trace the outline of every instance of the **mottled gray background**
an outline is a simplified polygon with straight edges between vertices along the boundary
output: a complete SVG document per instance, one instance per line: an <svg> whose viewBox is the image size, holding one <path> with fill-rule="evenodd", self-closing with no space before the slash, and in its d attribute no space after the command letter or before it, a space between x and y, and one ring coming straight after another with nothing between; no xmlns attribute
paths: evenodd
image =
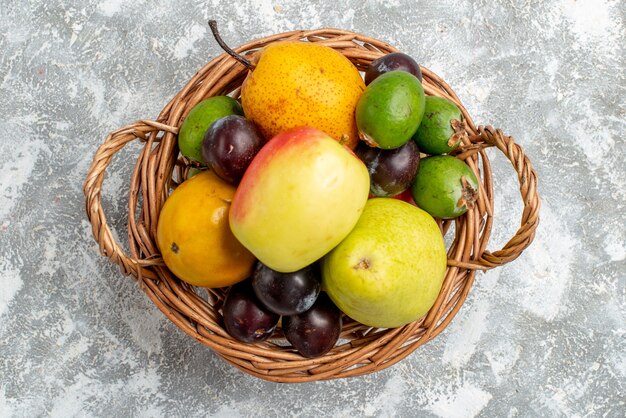
<svg viewBox="0 0 626 418"><path fill-rule="evenodd" d="M0 0L0 295L0 416L292 416L442 416L446 417L625 416L626 345L625 341L626 273L625 54L625 4L619 0L471 1L351 0L339 6L329 0L224 1L128 0ZM445 78L457 92L477 122L497 126L516 137L533 161L541 179L542 221L533 246L512 264L478 276L470 297L449 329L395 367L363 378L296 385L278 385L253 378L231 367L169 323L132 281L99 255L84 214L81 186L93 153L109 131L140 118L152 118L203 64L220 53L206 26L208 18L219 19L224 37L234 46L260 36L300 28L338 27L358 31L390 42ZM496 225L490 249L497 249L514 233L521 211L515 176L505 158L492 152L496 183ZM106 180L105 206L117 230L123 232L128 179L138 146L129 146L116 160Z"/></svg>

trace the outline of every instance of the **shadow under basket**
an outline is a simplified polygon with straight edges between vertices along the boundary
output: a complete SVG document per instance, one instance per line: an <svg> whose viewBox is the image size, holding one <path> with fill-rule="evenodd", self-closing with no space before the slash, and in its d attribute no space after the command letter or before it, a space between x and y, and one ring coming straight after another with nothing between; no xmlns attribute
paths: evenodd
<svg viewBox="0 0 626 418"><path fill-rule="evenodd" d="M444 235L454 222L453 240L448 248L448 265L442 289L434 305L424 318L399 328L391 329L371 328L346 318L340 340L330 352L318 358L308 359L301 356L281 338L280 331L269 341L253 344L241 343L230 337L222 326L221 307L226 289L209 289L202 291L179 280L164 265L155 240L159 213L169 193L187 174L190 162L178 155L177 132L187 113L202 100L215 95L237 96L248 69L225 53L206 64L166 106L155 121L141 120L112 132L97 150L85 181L86 211L101 253L118 265L124 274L133 276L156 306L178 327L234 366L254 376L277 382L305 382L363 375L384 369L396 363L442 332L455 316L468 295L477 271L490 269L514 260L532 242L539 219L540 200L537 191L537 175L521 147L501 131L490 126L476 126L455 93L440 77L423 67L423 87L427 95L444 97L457 104L465 117L467 135L454 154L468 164L482 184L475 207L456 220L438 222ZM500 251L486 251L492 227L494 206L492 170L485 150L494 146L510 160L518 177L523 207L519 229ZM388 44L360 34L336 29L288 32L253 41L235 49L240 55L251 53L273 42L287 40L319 43L335 49L348 58L360 71L364 71L372 60L397 50ZM142 142L130 183L128 219L128 253L115 239L102 207L102 189L106 169L115 154L132 141Z"/></svg>

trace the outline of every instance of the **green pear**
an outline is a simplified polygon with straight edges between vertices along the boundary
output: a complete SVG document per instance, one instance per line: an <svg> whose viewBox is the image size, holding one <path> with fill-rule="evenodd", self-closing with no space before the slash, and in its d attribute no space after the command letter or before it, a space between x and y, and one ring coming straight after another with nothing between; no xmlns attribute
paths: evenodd
<svg viewBox="0 0 626 418"><path fill-rule="evenodd" d="M426 212L406 202L390 198L369 199L355 227L323 260L323 287L336 305L347 315L357 321L369 326L381 328L395 328L414 321L424 316L433 305L441 289L446 270L447 260L445 244L439 228L434 219Z"/></svg>

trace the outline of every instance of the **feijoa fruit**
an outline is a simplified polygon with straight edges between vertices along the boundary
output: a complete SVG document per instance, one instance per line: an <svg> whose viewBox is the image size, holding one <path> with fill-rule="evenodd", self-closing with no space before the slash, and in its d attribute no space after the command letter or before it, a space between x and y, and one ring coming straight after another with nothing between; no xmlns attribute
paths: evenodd
<svg viewBox="0 0 626 418"><path fill-rule="evenodd" d="M465 213L469 208L473 208L479 192L479 183L473 172L467 164L461 160L449 155L441 155L424 158L420 161L420 166L411 189L414 199L418 206L434 217L449 219L457 217Z"/></svg>
<svg viewBox="0 0 626 418"><path fill-rule="evenodd" d="M462 137L467 135L465 128L465 124L462 113L454 103L447 99L434 96L427 96L425 99L425 109L424 116L413 138L422 152L433 155L444 154L448 153L460 145Z"/></svg>
<svg viewBox="0 0 626 418"><path fill-rule="evenodd" d="M425 100L424 91L420 81L412 74L402 71L393 71L382 74L367 87L357 103L355 114L360 137L370 145L384 149L393 149L404 145L413 135L417 130L423 117Z"/></svg>

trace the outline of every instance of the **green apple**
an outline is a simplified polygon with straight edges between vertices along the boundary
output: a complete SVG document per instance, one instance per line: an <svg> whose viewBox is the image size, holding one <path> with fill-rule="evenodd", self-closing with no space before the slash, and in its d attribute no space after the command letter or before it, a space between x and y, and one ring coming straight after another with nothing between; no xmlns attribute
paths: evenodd
<svg viewBox="0 0 626 418"><path fill-rule="evenodd" d="M357 321L369 326L383 328L395 328L414 321L425 315L434 303L440 291L446 271L447 260L445 244L439 228L434 219L426 212L406 202L390 198L375 198L368 201L357 224L347 237L323 259L323 287L336 305L346 314Z"/></svg>
<svg viewBox="0 0 626 418"><path fill-rule="evenodd" d="M366 167L350 150L323 132L309 127L304 127L283 132L269 141L254 158L245 173L234 196L229 215L231 229L236 238L263 263L272 269L283 273L296 271L316 261L330 251L352 230L360 216L369 194L369 175Z"/></svg>

